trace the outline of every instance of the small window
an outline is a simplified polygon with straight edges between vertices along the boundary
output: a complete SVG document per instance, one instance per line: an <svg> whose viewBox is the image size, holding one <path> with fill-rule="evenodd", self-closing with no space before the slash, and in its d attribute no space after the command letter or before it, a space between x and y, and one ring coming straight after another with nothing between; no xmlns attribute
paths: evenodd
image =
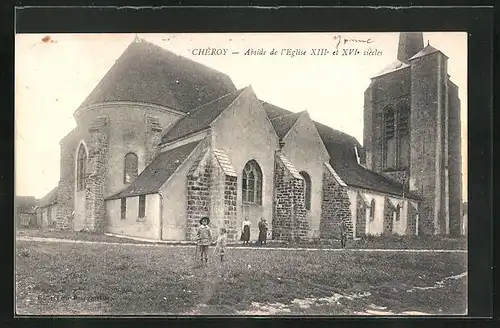
<svg viewBox="0 0 500 328"><path fill-rule="evenodd" d="M375 201L376 200L372 199L370 205L370 221L374 221L375 213Z"/></svg>
<svg viewBox="0 0 500 328"><path fill-rule="evenodd" d="M402 207L398 204L395 209L395 220L398 221L400 220L401 208Z"/></svg>
<svg viewBox="0 0 500 328"><path fill-rule="evenodd" d="M126 198L122 198L121 201L121 220L125 220L126 218Z"/></svg>
<svg viewBox="0 0 500 328"><path fill-rule="evenodd" d="M146 199L146 195L142 195L140 196L139 197L139 210L138 217L140 218L144 218L145 216Z"/></svg>
<svg viewBox="0 0 500 328"><path fill-rule="evenodd" d="M136 154L132 153L128 153L125 157L124 168L124 184L128 184L132 182L137 178L138 174L138 158Z"/></svg>

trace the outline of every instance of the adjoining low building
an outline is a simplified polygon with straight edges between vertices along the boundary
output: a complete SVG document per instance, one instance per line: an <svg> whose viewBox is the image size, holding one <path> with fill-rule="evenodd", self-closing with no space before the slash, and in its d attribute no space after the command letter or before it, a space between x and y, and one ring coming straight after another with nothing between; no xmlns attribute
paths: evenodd
<svg viewBox="0 0 500 328"><path fill-rule="evenodd" d="M52 190L44 197L40 200L36 212L37 222L37 226L41 228L47 228L55 226L56 219L57 215L58 197L58 189L57 187Z"/></svg>
<svg viewBox="0 0 500 328"><path fill-rule="evenodd" d="M35 197L31 196L17 196L15 200L15 217L16 215L15 221L17 227L32 227L36 226L36 211L37 201Z"/></svg>

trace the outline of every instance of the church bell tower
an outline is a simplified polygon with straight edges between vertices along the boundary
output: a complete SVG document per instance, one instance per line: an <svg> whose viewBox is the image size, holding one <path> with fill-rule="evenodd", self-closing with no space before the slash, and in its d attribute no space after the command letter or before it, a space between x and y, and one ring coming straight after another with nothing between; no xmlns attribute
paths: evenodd
<svg viewBox="0 0 500 328"><path fill-rule="evenodd" d="M458 87L450 81L447 71L447 56L429 44L424 47L423 34L418 32L403 32L399 37L397 60L388 66L372 79L370 86L365 92L364 125L364 144L367 156L367 164L369 168L382 174L422 197L419 216L419 231L426 234L460 234L461 180L460 127L460 102L458 98Z"/></svg>

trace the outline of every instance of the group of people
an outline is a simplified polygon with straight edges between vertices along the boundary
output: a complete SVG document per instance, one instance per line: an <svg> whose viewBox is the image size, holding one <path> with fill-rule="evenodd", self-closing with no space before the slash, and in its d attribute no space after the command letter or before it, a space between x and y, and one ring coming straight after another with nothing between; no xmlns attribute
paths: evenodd
<svg viewBox="0 0 500 328"><path fill-rule="evenodd" d="M266 220L262 217L258 225L259 230L259 234L257 243L260 245L266 244L267 242L268 225ZM250 233L251 223L248 219L246 217L242 224L242 231L240 239L243 243L244 244L249 244L250 238Z"/></svg>
<svg viewBox="0 0 500 328"><path fill-rule="evenodd" d="M200 250L201 262L207 265L208 261L208 251L209 247L212 243L212 234L211 229L209 226L210 220L207 216L200 219L200 227L197 233L197 246L196 251ZM219 256L221 262L223 262L227 243L227 232L225 228L221 228L220 233L216 241L216 246L214 252L214 254ZM257 240L258 245L266 244L267 241L268 225L265 219L262 217L258 225L259 231L258 242ZM242 223L240 240L245 244L249 244L251 223L247 217ZM347 240L347 226L345 222L341 222L341 247L345 248Z"/></svg>
<svg viewBox="0 0 500 328"><path fill-rule="evenodd" d="M208 253L209 247L212 243L212 232L209 226L210 220L207 216L200 219L200 226L197 232L197 244L196 253L200 252L201 262L206 265L208 262ZM227 243L227 230L224 228L220 228L220 233L216 241L216 246L214 250L214 255L218 255L220 257L220 261L223 262ZM266 244L267 241L268 225L266 221L263 217L258 225L259 231L258 244L261 245ZM245 244L249 244L250 238L250 231L251 223L246 217L242 224L240 240Z"/></svg>

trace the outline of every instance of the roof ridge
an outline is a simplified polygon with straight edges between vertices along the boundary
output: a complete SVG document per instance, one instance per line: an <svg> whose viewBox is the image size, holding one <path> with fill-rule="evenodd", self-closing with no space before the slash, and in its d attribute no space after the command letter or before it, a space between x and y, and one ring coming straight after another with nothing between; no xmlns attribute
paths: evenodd
<svg viewBox="0 0 500 328"><path fill-rule="evenodd" d="M143 38L139 38L138 41L132 41L131 44L145 43L146 44L151 45L158 48L162 51L178 56L188 61L204 67L207 68L212 71L225 75L230 78L228 74L218 70L214 68L199 62L195 60L177 53L172 51L157 44L153 42L147 40Z"/></svg>
<svg viewBox="0 0 500 328"><path fill-rule="evenodd" d="M185 114L188 114L183 117L185 117L203 107L210 104L214 103L223 99L229 96L244 90L245 89L249 87L250 86L246 86L246 87L241 88L232 92L228 93L213 100L203 104L195 108L191 111Z"/></svg>
<svg viewBox="0 0 500 328"><path fill-rule="evenodd" d="M279 118L288 117L293 115L302 114L307 111L303 111L299 112L294 112L280 116L275 117L269 120L271 121Z"/></svg>

